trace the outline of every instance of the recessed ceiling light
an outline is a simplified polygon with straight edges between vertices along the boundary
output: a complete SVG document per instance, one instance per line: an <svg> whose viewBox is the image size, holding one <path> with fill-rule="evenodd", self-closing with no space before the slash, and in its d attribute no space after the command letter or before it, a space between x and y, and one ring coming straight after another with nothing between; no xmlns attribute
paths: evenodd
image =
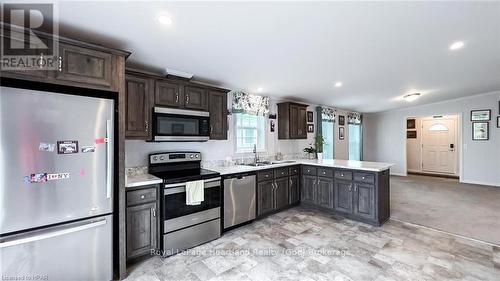
<svg viewBox="0 0 500 281"><path fill-rule="evenodd" d="M261 87L259 87L255 90L259 93L262 93L263 92L263 88Z"/></svg>
<svg viewBox="0 0 500 281"><path fill-rule="evenodd" d="M338 87L342 87L343 83L342 85L342 82L339 81L335 83L334 86L338 88Z"/></svg>
<svg viewBox="0 0 500 281"><path fill-rule="evenodd" d="M404 96L403 95L403 99L409 102L415 101L417 99L422 95L419 93L411 93L413 94L408 94Z"/></svg>
<svg viewBox="0 0 500 281"><path fill-rule="evenodd" d="M172 19L169 17L165 15L161 15L158 17L158 21L163 24L166 25L171 25L172 23Z"/></svg>
<svg viewBox="0 0 500 281"><path fill-rule="evenodd" d="M457 42L453 42L450 46L449 49L453 51L456 50L460 49L464 47L464 42L462 41L455 41Z"/></svg>

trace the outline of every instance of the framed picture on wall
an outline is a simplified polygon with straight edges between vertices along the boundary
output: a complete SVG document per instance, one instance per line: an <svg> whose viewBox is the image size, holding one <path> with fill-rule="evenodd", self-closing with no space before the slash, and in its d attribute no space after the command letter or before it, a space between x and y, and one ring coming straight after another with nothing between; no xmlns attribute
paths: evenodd
<svg viewBox="0 0 500 281"><path fill-rule="evenodd" d="M500 116L497 116L497 128L500 128Z"/></svg>
<svg viewBox="0 0 500 281"><path fill-rule="evenodd" d="M416 129L416 120L414 119L407 119L407 129Z"/></svg>
<svg viewBox="0 0 500 281"><path fill-rule="evenodd" d="M472 125L472 140L489 140L489 122L473 122Z"/></svg>
<svg viewBox="0 0 500 281"><path fill-rule="evenodd" d="M345 136L345 128L343 127L339 127L339 138L340 140L344 140Z"/></svg>
<svg viewBox="0 0 500 281"><path fill-rule="evenodd" d="M471 121L490 121L491 119L491 110L489 109L487 110L472 110L471 113Z"/></svg>
<svg viewBox="0 0 500 281"><path fill-rule="evenodd" d="M314 124L308 124L307 127L307 132L309 133L313 133L314 131Z"/></svg>
<svg viewBox="0 0 500 281"><path fill-rule="evenodd" d="M407 131L407 139L416 139L417 137L417 131Z"/></svg>
<svg viewBox="0 0 500 281"><path fill-rule="evenodd" d="M313 112L311 111L307 111L307 122L313 122Z"/></svg>
<svg viewBox="0 0 500 281"><path fill-rule="evenodd" d="M341 115L339 115L339 126L344 126L345 124L345 117Z"/></svg>

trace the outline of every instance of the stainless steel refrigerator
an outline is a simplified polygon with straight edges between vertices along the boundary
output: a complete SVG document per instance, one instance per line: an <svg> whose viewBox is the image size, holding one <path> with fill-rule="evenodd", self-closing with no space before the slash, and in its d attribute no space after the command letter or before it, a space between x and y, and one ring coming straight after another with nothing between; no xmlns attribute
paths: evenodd
<svg viewBox="0 0 500 281"><path fill-rule="evenodd" d="M114 100L38 91L1 86L0 91L0 274L4 280L111 280L113 271L112 250L113 175L113 142Z"/></svg>

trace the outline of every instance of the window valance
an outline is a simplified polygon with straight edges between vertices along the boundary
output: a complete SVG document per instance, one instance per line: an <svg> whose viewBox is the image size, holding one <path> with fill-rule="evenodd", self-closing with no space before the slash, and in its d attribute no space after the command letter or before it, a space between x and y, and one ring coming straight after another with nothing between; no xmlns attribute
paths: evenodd
<svg viewBox="0 0 500 281"><path fill-rule="evenodd" d="M360 113L355 112L351 112L347 114L347 120L349 124L361 124L362 120L362 117Z"/></svg>
<svg viewBox="0 0 500 281"><path fill-rule="evenodd" d="M233 95L232 102L232 113L245 113L254 115L265 116L269 113L269 97L265 97L256 95L248 94L242 91L232 91L229 93Z"/></svg>
<svg viewBox="0 0 500 281"><path fill-rule="evenodd" d="M335 122L336 115L336 111L335 109L326 107L322 107L321 110L322 120L324 121L331 122Z"/></svg>

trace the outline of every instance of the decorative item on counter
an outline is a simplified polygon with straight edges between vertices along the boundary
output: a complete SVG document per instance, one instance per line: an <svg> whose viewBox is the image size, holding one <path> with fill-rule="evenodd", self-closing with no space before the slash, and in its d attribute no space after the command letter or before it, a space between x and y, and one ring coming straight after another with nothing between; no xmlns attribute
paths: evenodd
<svg viewBox="0 0 500 281"><path fill-rule="evenodd" d="M340 140L344 140L345 136L345 128L343 127L339 127L339 138Z"/></svg>
<svg viewBox="0 0 500 281"><path fill-rule="evenodd" d="M282 161L283 159L283 154L281 152L277 152L275 156L275 160L278 161Z"/></svg>
<svg viewBox="0 0 500 281"><path fill-rule="evenodd" d="M489 140L489 122L473 122L472 125L472 140L478 141L484 141Z"/></svg>
<svg viewBox="0 0 500 281"><path fill-rule="evenodd" d="M490 121L491 119L491 110L489 109L486 109L482 110L472 110L471 113L471 121Z"/></svg>
<svg viewBox="0 0 500 281"><path fill-rule="evenodd" d="M307 132L309 133L313 133L314 131L314 124L307 124Z"/></svg>
<svg viewBox="0 0 500 281"><path fill-rule="evenodd" d="M315 159L315 157L316 149L311 145L308 147L303 149L304 152L307 153L307 158L313 160L311 159Z"/></svg>
<svg viewBox="0 0 500 281"><path fill-rule="evenodd" d="M311 111L307 111L307 122L313 122L313 112Z"/></svg>
<svg viewBox="0 0 500 281"><path fill-rule="evenodd" d="M323 146L325 141L322 135L320 134L318 134L315 138L315 145L317 153L317 159L321 161L323 160Z"/></svg>

